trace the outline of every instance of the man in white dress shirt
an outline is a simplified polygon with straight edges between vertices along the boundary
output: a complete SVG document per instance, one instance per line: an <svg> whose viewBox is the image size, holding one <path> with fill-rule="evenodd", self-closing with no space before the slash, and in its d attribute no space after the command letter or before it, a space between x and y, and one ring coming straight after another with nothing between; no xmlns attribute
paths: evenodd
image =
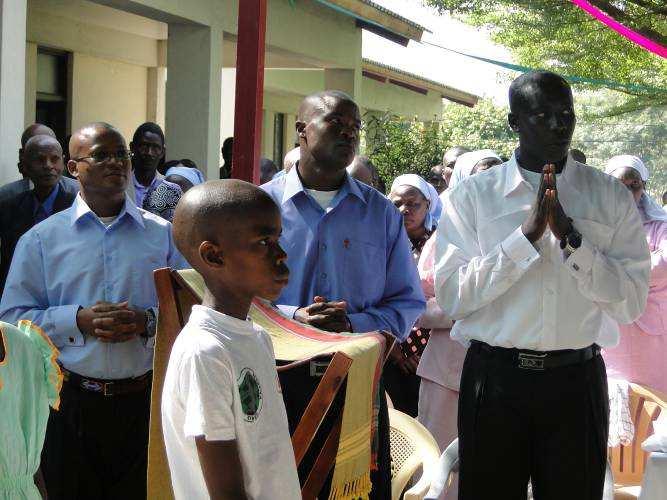
<svg viewBox="0 0 667 500"><path fill-rule="evenodd" d="M638 212L628 190L613 178L573 160L568 152L575 124L572 93L566 81L552 72L535 72L522 75L511 84L509 125L519 136L519 146L508 163L462 180L446 197L436 244L436 293L439 306L456 321L451 337L470 345L463 368L459 405L460 499L526 499L527 482L532 481L535 499L601 499L604 480L608 419L608 401L605 369L599 348L617 344L617 333L601 329L604 313L621 323L630 323L643 311L648 293L649 253Z"/></svg>

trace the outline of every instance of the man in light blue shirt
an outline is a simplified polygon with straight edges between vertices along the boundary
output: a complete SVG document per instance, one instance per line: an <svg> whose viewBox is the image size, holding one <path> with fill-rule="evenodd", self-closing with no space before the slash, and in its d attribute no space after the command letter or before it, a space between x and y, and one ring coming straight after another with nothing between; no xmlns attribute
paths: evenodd
<svg viewBox="0 0 667 500"><path fill-rule="evenodd" d="M50 498L145 497L145 483L151 374L157 300L152 273L160 267L183 268L187 265L174 246L169 222L138 208L124 193L130 177L130 155L121 134L108 124L97 123L84 127L71 137L68 170L80 183L80 192L72 207L50 217L24 234L18 242L0 305L0 319L12 323L26 318L41 327L60 351L59 361L65 375L60 412L52 414L47 431L43 468Z"/></svg>
<svg viewBox="0 0 667 500"><path fill-rule="evenodd" d="M366 332L380 330L388 332L401 341L407 338L414 323L425 308L425 301L400 213L381 193L347 175L346 167L352 162L358 145L361 123L359 109L348 95L336 91L326 91L306 98L300 106L296 128L300 144L300 159L287 174L262 186L281 209L283 230L280 242L288 255L287 264L290 270L290 279L277 303L283 312L298 321L329 331ZM391 499L389 445L386 400L382 396L378 423L379 435L378 468L371 475L373 499Z"/></svg>
<svg viewBox="0 0 667 500"><path fill-rule="evenodd" d="M287 252L290 281L277 302L284 313L300 321L326 330L362 332L381 330L389 332L401 341L406 339L412 326L424 309L425 301L400 214L390 202L377 191L349 176L345 167L351 163L358 145L360 121L358 107L347 95L337 92L327 92L306 98L300 109L297 130L301 143L301 160L284 176L262 186L281 208L283 223L281 243Z"/></svg>

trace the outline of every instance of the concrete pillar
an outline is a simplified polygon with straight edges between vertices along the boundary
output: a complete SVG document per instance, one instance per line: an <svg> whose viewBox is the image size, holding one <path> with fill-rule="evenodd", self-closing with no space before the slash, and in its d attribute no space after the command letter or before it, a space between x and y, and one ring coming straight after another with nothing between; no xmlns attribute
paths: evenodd
<svg viewBox="0 0 667 500"><path fill-rule="evenodd" d="M24 128L25 114L24 110L25 102L26 35L27 0L0 0L0 185L20 177L16 167L21 134Z"/></svg>
<svg viewBox="0 0 667 500"><path fill-rule="evenodd" d="M220 152L220 130L222 47L222 32L220 28L178 24L169 24L167 64L168 72L166 88L166 145L169 158L190 158L199 166L209 179L216 179L218 175Z"/></svg>
<svg viewBox="0 0 667 500"><path fill-rule="evenodd" d="M26 65L25 88L25 114L24 125L26 127L36 121L36 108L37 86L37 43L26 43Z"/></svg>
<svg viewBox="0 0 667 500"><path fill-rule="evenodd" d="M261 148L261 152L260 156L270 159L273 158L274 140L275 118L276 113L269 110L263 110L262 129Z"/></svg>
<svg viewBox="0 0 667 500"><path fill-rule="evenodd" d="M167 71L166 67L149 67L147 73L147 111L146 113L147 121L153 121L165 129L165 117L166 95L165 95L167 75Z"/></svg>
<svg viewBox="0 0 667 500"><path fill-rule="evenodd" d="M324 88L327 90L339 90L344 92L353 97L357 104L361 102L362 75L360 67L353 69L324 69Z"/></svg>

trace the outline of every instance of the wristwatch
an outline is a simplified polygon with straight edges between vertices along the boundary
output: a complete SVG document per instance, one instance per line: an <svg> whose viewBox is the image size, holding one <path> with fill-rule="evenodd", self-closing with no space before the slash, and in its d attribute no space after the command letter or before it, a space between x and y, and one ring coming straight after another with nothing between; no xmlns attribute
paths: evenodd
<svg viewBox="0 0 667 500"><path fill-rule="evenodd" d="M561 241L561 248L569 255L573 253L578 249L579 249L582 243L582 236L573 226L569 233L568 232Z"/></svg>
<svg viewBox="0 0 667 500"><path fill-rule="evenodd" d="M150 338L155 337L156 333L157 320L154 308L150 308L145 310L146 318L146 330L142 336L146 338Z"/></svg>

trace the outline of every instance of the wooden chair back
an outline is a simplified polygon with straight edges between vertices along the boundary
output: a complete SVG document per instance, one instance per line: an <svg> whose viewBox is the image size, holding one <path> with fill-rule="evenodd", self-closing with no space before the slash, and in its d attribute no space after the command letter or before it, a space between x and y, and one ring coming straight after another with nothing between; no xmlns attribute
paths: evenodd
<svg viewBox="0 0 667 500"><path fill-rule="evenodd" d="M630 445L621 445L609 449L610 462L615 484L623 486L633 486L641 484L648 455L641 447L642 442L653 433L653 423L663 411L667 412L667 396L656 391L631 383L629 387L629 403L631 415L635 428L634 438Z"/></svg>
<svg viewBox="0 0 667 500"><path fill-rule="evenodd" d="M181 330L187 322L193 305L201 303L199 297L183 278L175 271L166 268L154 271L154 276L159 303L158 329L156 337L151 404L147 485L147 498L152 499L169 500L173 499L170 474L163 440L161 418L161 397L164 379L172 346ZM306 455L337 394L345 382L352 359L340 352L335 352L314 393L304 411L292 436L296 462L298 467ZM342 416L342 412L335 422L302 486L302 496L304 500L315 500L334 465L337 452ZM279 367L278 372L289 370L309 360L292 363Z"/></svg>

